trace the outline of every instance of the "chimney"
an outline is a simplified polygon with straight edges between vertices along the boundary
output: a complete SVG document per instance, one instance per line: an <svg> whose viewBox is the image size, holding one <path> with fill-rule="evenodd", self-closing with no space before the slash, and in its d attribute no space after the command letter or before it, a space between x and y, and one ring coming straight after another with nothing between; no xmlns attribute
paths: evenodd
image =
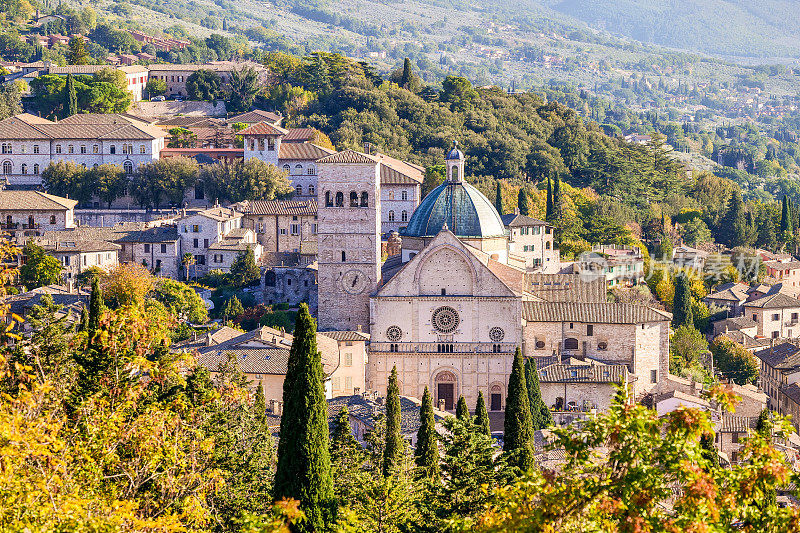
<svg viewBox="0 0 800 533"><path fill-rule="evenodd" d="M356 328L357 333L358 332L362 332L362 325L360 324L358 324Z"/></svg>
<svg viewBox="0 0 800 533"><path fill-rule="evenodd" d="M364 142L363 145L364 153L366 153L368 155L372 155L372 147L371 143L367 142Z"/></svg>

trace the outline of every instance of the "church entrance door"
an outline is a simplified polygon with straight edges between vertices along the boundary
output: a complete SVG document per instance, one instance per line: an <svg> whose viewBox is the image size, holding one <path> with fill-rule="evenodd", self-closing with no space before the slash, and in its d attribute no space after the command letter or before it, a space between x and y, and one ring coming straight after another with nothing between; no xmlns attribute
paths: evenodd
<svg viewBox="0 0 800 533"><path fill-rule="evenodd" d="M443 399L445 406L445 410L453 410L454 406L454 383L439 383L437 386L437 406Z"/></svg>
<svg viewBox="0 0 800 533"><path fill-rule="evenodd" d="M500 411L502 408L501 403L502 405L502 395L498 393L492 393L490 400L490 411Z"/></svg>

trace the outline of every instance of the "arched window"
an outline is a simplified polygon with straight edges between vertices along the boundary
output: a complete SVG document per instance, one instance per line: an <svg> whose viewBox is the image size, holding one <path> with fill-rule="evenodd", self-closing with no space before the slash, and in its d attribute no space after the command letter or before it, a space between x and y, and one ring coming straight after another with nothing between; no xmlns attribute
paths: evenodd
<svg viewBox="0 0 800 533"><path fill-rule="evenodd" d="M451 174L451 178L453 181L457 181L458 179L458 167L453 165Z"/></svg>
<svg viewBox="0 0 800 533"><path fill-rule="evenodd" d="M69 154L73 154L74 152L74 145L68 145L68 152Z"/></svg>
<svg viewBox="0 0 800 533"><path fill-rule="evenodd" d="M388 214L388 221L390 222L394 222L395 220L395 215L394 211L390 210Z"/></svg>
<svg viewBox="0 0 800 533"><path fill-rule="evenodd" d="M39 173L39 164L34 164L33 169L33 173L36 175L40 174Z"/></svg>
<svg viewBox="0 0 800 533"><path fill-rule="evenodd" d="M359 206L358 197L358 193L354 191L351 191L350 196L350 207L357 207Z"/></svg>
<svg viewBox="0 0 800 533"><path fill-rule="evenodd" d="M361 193L361 201L360 206L363 207L368 207L368 193L364 191L364 192Z"/></svg>
<svg viewBox="0 0 800 533"><path fill-rule="evenodd" d="M564 341L564 349L567 350L577 350L578 348L578 340L574 338L566 338Z"/></svg>
<svg viewBox="0 0 800 533"><path fill-rule="evenodd" d="M344 262L346 261L346 253L345 251L341 251L341 261Z"/></svg>
<svg viewBox="0 0 800 533"><path fill-rule="evenodd" d="M52 225L56 224L56 217L55 215L51 215L50 218L50 224Z"/></svg>
<svg viewBox="0 0 800 533"><path fill-rule="evenodd" d="M283 165L283 170L288 173L289 171L290 173L290 165L286 164Z"/></svg>
<svg viewBox="0 0 800 533"><path fill-rule="evenodd" d="M328 207L333 207L333 204L332 195L330 191L326 191L325 194L325 206Z"/></svg>
<svg viewBox="0 0 800 533"><path fill-rule="evenodd" d="M408 200L408 195L407 191L403 190L401 194L401 199L404 200Z"/></svg>
<svg viewBox="0 0 800 533"><path fill-rule="evenodd" d="M302 195L302 186L300 185L298 185L295 189L297 196Z"/></svg>
<svg viewBox="0 0 800 533"><path fill-rule="evenodd" d="M21 166L21 173L24 175L28 174L27 173L27 164L24 164L24 162Z"/></svg>
<svg viewBox="0 0 800 533"><path fill-rule="evenodd" d="M303 168L301 164L296 164L295 167L295 174L302 174L302 170Z"/></svg>
<svg viewBox="0 0 800 533"><path fill-rule="evenodd" d="M110 148L110 154L114 155L115 153L116 155L116 147L115 145L111 145ZM60 146L57 146L57 153L60 153Z"/></svg>
<svg viewBox="0 0 800 533"><path fill-rule="evenodd" d="M35 219L33 215L29 215L28 220L28 226L29 228L33 228L35 225Z"/></svg>
<svg viewBox="0 0 800 533"><path fill-rule="evenodd" d="M2 143L2 154L8 154L12 153L12 148L10 143Z"/></svg>
<svg viewBox="0 0 800 533"><path fill-rule="evenodd" d="M129 175L133 173L133 164L130 160L126 160L123 164L124 172Z"/></svg>
<svg viewBox="0 0 800 533"><path fill-rule="evenodd" d="M344 207L344 197L343 193L340 191L336 193L336 207Z"/></svg>
<svg viewBox="0 0 800 533"><path fill-rule="evenodd" d="M408 215L407 211L403 210L401 214L401 220L402 222L406 222L408 219Z"/></svg>
<svg viewBox="0 0 800 533"><path fill-rule="evenodd" d="M545 247L547 250L551 249L551 244L548 240L545 245Z"/></svg>
<svg viewBox="0 0 800 533"><path fill-rule="evenodd" d="M13 224L13 222L12 215L7 215L6 220L6 225L10 228Z"/></svg>
<svg viewBox="0 0 800 533"><path fill-rule="evenodd" d="M6 161L4 162L3 163L3 174L11 174L13 169L12 163L10 161Z"/></svg>

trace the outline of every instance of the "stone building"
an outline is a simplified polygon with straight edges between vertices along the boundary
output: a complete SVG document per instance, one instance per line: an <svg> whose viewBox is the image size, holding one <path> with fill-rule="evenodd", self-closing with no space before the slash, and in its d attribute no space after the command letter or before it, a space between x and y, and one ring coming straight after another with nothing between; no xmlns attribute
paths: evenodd
<svg viewBox="0 0 800 533"><path fill-rule="evenodd" d="M70 161L88 168L103 164L112 164L122 167L129 175L140 165L159 159L160 150L164 147L164 131L140 119L125 114L78 114L56 122L28 114L22 114L0 121L0 169L2 177L12 186L38 187L42 184L41 173L51 162Z"/></svg>
<svg viewBox="0 0 800 533"><path fill-rule="evenodd" d="M546 406L557 412L587 413L608 411L619 388L627 386L629 379L628 367L624 364L604 364L598 362L577 359L566 363L555 363L538 369L542 398ZM490 396L490 402L500 399Z"/></svg>
<svg viewBox="0 0 800 533"><path fill-rule="evenodd" d="M148 79L156 79L164 81L168 87L164 94L166 96L187 96L186 80L198 70L210 70L216 72L220 77L224 88L230 81L231 75L234 70L240 70L246 66L254 69L263 77L266 73L265 67L259 63L251 62L214 61L204 64L153 64L148 67Z"/></svg>
<svg viewBox="0 0 800 533"><path fill-rule="evenodd" d="M744 316L751 318L757 323L757 335L773 339L782 338L794 338L800 336L800 299L788 295L780 292L776 292L745 303L743 307Z"/></svg>
<svg viewBox="0 0 800 533"><path fill-rule="evenodd" d="M307 303L312 313L316 311L318 304L318 291L317 268L316 262L305 266L291 266L275 265L267 266L263 271L261 278L261 286L264 304L286 303L296 305L303 302Z"/></svg>
<svg viewBox="0 0 800 533"><path fill-rule="evenodd" d="M251 247L258 263L264 248L257 243L255 234L252 230L242 227L243 214L231 208L213 207L181 218L178 222L178 230L181 240L181 257L188 253L194 257L193 274L202 276L213 270L229 270L232 263L239 254Z"/></svg>
<svg viewBox="0 0 800 533"><path fill-rule="evenodd" d="M521 260L526 270L540 270L544 272L555 273L560 269L560 255L554 244L554 235L553 226L545 222L522 215L516 214L510 214L500 216L508 234L508 246L509 262Z"/></svg>
<svg viewBox="0 0 800 533"><path fill-rule="evenodd" d="M380 160L374 157L350 150L346 150L318 160L318 218L319 326L320 330L356 330L359 326L366 332L370 331L370 296L376 290L381 275Z"/></svg>
<svg viewBox="0 0 800 533"><path fill-rule="evenodd" d="M405 228L411 216L417 208L421 199L421 186L424 179L425 168L413 164L401 161L380 153L373 154L380 160L381 194L381 230L383 234L388 234L393 231L399 231Z"/></svg>
<svg viewBox="0 0 800 533"><path fill-rule="evenodd" d="M115 242L123 246L124 251L121 255L121 261L134 263L143 265L149 268L154 274L175 279L180 279L184 277L182 264L181 243L177 226L171 225L165 225L156 227L132 231Z"/></svg>
<svg viewBox="0 0 800 533"><path fill-rule="evenodd" d="M258 243L263 247L265 255L270 258L268 265L295 265L304 266L316 261L318 223L316 199L294 199L290 200L260 200L240 202L232 207L243 214L242 226L253 231L256 235ZM293 261L296 256L299 260Z"/></svg>
<svg viewBox="0 0 800 533"><path fill-rule="evenodd" d="M40 241L39 243L48 254L53 256L61 262L64 268L62 274L65 283L73 281L76 276L85 270L94 267L107 271L119 264L118 254L121 247L114 243L100 240L86 241L64 240ZM26 260L24 254L20 259L23 264Z"/></svg>
<svg viewBox="0 0 800 533"><path fill-rule="evenodd" d="M13 238L18 237L22 238L41 235L44 231L55 231L75 228L74 211L77 201L44 193L39 191L24 191L0 190L0 229Z"/></svg>

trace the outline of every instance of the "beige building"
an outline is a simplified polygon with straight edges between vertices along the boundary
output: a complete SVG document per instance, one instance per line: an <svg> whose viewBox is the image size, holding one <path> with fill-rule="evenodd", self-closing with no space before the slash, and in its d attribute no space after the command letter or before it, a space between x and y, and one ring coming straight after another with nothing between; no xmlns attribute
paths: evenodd
<svg viewBox="0 0 800 533"><path fill-rule="evenodd" d="M201 276L212 270L228 271L233 262L239 254L244 252L249 248L253 250L257 263L260 259L264 248L256 241L256 234L250 229L242 227L243 214L232 208L214 207L181 218L177 223L181 241L181 259L186 252L193 256L194 262L191 268L194 275Z"/></svg>
<svg viewBox="0 0 800 533"><path fill-rule="evenodd" d="M99 240L90 241L58 240L39 243L48 254L53 256L61 262L63 266L62 277L66 283L73 280L79 274L85 270L94 267L107 271L119 264L119 251L121 247L117 244ZM26 259L24 254L21 258L21 264L25 263ZM69 237L65 235L66 240Z"/></svg>
<svg viewBox="0 0 800 533"><path fill-rule="evenodd" d="M568 363L555 363L539 369L539 379L542 398L546 406L557 412L587 413L608 411L620 387L626 387L629 381L628 368L625 364L607 364L577 359Z"/></svg>
<svg viewBox="0 0 800 533"><path fill-rule="evenodd" d="M745 315L757 323L757 335L773 339L782 338L795 338L800 336L800 300L781 292L777 292L746 303L743 307Z"/></svg>
<svg viewBox="0 0 800 533"><path fill-rule="evenodd" d="M267 403L282 402L284 383L293 336L266 326L246 333L237 332L228 328L217 335L210 334L199 340L176 345L173 349L179 350L198 351L198 363L208 368L214 378L221 365L225 363L230 355L234 357L238 367L250 381L261 386ZM358 332L334 332L326 334L317 333L317 344L321 353L326 382L326 394L328 398L357 394L364 390L366 346L367 336Z"/></svg>
<svg viewBox="0 0 800 533"><path fill-rule="evenodd" d="M259 200L242 202L232 207L243 214L242 226L253 231L262 247L270 265L287 264L304 266L316 261L318 223L316 199L295 199L291 200Z"/></svg>
<svg viewBox="0 0 800 533"><path fill-rule="evenodd" d="M177 279L185 279L182 267L181 241L178 234L177 226L171 225L165 225L156 227L131 231L126 235L116 241L124 250L124 254L121 253L121 261L130 262L146 266L156 275Z"/></svg>
<svg viewBox="0 0 800 533"><path fill-rule="evenodd" d="M766 261L763 263L766 269L766 273L767 277L772 278L783 283L785 287L800 288L800 262L792 258L789 260L784 260Z"/></svg>
<svg viewBox="0 0 800 533"><path fill-rule="evenodd" d="M41 235L44 231L55 231L75 228L74 211L77 201L44 193L39 191L19 191L1 190L0 195L0 229L13 238L18 237L22 238Z"/></svg>
<svg viewBox="0 0 800 533"><path fill-rule="evenodd" d="M540 270L544 272L556 273L560 268L560 258L558 250L555 248L553 227L548 223L519 214L508 214L501 217L508 234L508 245L509 263L513 260L522 261L526 270Z"/></svg>
<svg viewBox="0 0 800 533"><path fill-rule="evenodd" d="M761 382L761 388L767 395L769 408L781 414L789 414L790 400L785 393L792 385L796 385L800 379L800 348L795 343L785 342L754 352L754 355L761 361L759 377Z"/></svg>
<svg viewBox="0 0 800 533"><path fill-rule="evenodd" d="M249 62L213 61L205 64L155 64L148 67L148 79L156 79L164 81L168 87L163 96L187 96L186 80L193 74L199 70L210 70L216 72L220 77L224 88L230 81L231 75L234 70L240 70L246 67L254 68L262 77L266 72L264 66L258 63ZM148 95L152 97L158 95Z"/></svg>

